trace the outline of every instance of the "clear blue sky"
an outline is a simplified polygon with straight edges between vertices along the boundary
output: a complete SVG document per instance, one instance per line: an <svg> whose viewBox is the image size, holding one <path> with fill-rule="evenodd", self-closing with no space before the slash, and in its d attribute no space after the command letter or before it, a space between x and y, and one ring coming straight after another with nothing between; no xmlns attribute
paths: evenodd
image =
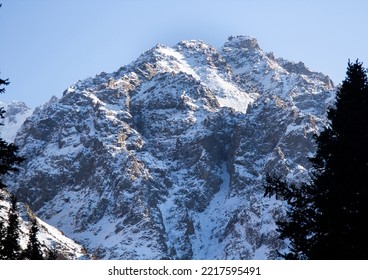
<svg viewBox="0 0 368 280"><path fill-rule="evenodd" d="M329 75L335 83L340 83L344 78L348 59L359 59L368 67L368 0L278 0L134 0L0 0L3 5L0 9L0 78L9 78L11 83L1 97L0 101L23 100L32 108L45 102L53 95L60 97L63 91L78 80L93 76L103 71L112 72L136 59L140 54L159 43L172 46L182 40L200 39L216 47L221 47L229 35L246 34L257 38L260 45L265 51L273 51L276 56L285 58L296 62L303 61L309 68Z"/></svg>

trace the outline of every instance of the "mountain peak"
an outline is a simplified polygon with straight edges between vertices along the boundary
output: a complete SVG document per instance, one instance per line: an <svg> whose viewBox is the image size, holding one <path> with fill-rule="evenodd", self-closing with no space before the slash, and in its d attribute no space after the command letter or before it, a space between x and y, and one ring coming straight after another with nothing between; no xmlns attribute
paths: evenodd
<svg viewBox="0 0 368 280"><path fill-rule="evenodd" d="M67 235L86 246L88 250L99 258L112 259L225 259L275 258L286 246L277 239L275 219L283 215L285 208L277 201L264 200L262 185L265 174L276 171L290 178L302 177L308 179L308 154L315 152L312 137L324 124L326 109L333 93L320 76L308 73L303 64L290 65L264 53L259 47L256 39L243 35L230 37L220 51L199 40L183 41L172 47L158 45L113 74L103 74L79 82L59 100L35 113L20 130L16 139L22 154L27 155L19 174L8 183L18 197L28 202L41 218L63 230Z"/></svg>
<svg viewBox="0 0 368 280"><path fill-rule="evenodd" d="M206 43L201 40L184 40L180 42L175 46L182 47L188 49L197 49L195 50L204 49L210 49L211 47Z"/></svg>
<svg viewBox="0 0 368 280"><path fill-rule="evenodd" d="M259 45L258 44L257 39L246 35L242 35L232 36L233 35L229 36L227 41L224 46L225 47L235 48L244 49L260 49Z"/></svg>

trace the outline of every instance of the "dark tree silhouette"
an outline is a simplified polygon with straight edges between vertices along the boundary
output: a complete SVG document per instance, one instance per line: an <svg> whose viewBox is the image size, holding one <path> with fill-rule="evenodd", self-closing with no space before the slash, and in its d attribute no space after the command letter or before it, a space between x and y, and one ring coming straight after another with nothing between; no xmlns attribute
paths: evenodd
<svg viewBox="0 0 368 280"><path fill-rule="evenodd" d="M6 235L6 233L3 221L0 220L0 260L1 260L5 258L4 249L4 243Z"/></svg>
<svg viewBox="0 0 368 280"><path fill-rule="evenodd" d="M17 202L16 198L12 194L11 198L11 202L8 214L8 225L6 229L6 234L3 245L3 249L4 259L11 260L16 260L19 258L21 249L19 243L19 218L17 210Z"/></svg>
<svg viewBox="0 0 368 280"><path fill-rule="evenodd" d="M43 259L43 255L41 249L41 245L37 238L37 234L39 230L38 225L36 219L32 219L31 226L29 234L29 239L27 247L23 254L23 258L25 259L32 260L41 260Z"/></svg>
<svg viewBox="0 0 368 280"><path fill-rule="evenodd" d="M59 254L56 248L51 248L53 249L49 249L47 253L46 258L48 260L57 260L59 258Z"/></svg>
<svg viewBox="0 0 368 280"><path fill-rule="evenodd" d="M19 240L19 225L17 208L16 203L16 198L13 196L11 196L11 203L10 208L8 214L7 227L5 227L4 222L0 220L0 259L6 259L11 260L19 258L20 251ZM17 155L18 149L14 144L10 143L10 144L5 141L0 137L0 189L6 188L4 181L4 175L18 170L17 165L25 159ZM0 79L0 94L3 94L5 91L5 86L9 85L8 79ZM0 111L0 120L4 118L5 110L1 106ZM2 196L0 199L4 199ZM2 5L0 2L0 7Z"/></svg>
<svg viewBox="0 0 368 280"><path fill-rule="evenodd" d="M17 155L18 149L13 143L10 143L10 144L5 141L0 137L0 189L5 187L5 186L3 182L3 177L4 175L18 170L16 166L16 165L20 163L25 159ZM6 85L8 85L9 84L8 79L4 80L0 78L0 93L4 93L6 89L1 86ZM4 117L5 110L2 108L0 108L0 119L3 119ZM0 125L2 125L1 122Z"/></svg>
<svg viewBox="0 0 368 280"><path fill-rule="evenodd" d="M0 86L4 85L6 85L4 86L9 85L10 81L9 83L8 79L3 80L3 79L0 78ZM0 94L4 93L5 92L5 88L3 87L1 88L0 89Z"/></svg>
<svg viewBox="0 0 368 280"><path fill-rule="evenodd" d="M310 159L313 165L312 183L308 184L295 185L285 183L277 177L267 177L265 188L265 195L277 194L288 202L289 206L286 219L278 222L281 238L290 240L290 253L283 256L288 259L368 259L368 158L368 86L367 71L358 60L354 64L349 61L346 78L338 90L334 107L329 110L328 115L329 124L316 138L317 150L316 155Z"/></svg>

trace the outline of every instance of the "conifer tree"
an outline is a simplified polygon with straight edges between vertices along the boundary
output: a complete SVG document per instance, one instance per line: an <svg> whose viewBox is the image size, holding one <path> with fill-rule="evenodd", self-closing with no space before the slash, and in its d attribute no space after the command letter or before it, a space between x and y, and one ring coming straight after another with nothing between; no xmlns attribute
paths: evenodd
<svg viewBox="0 0 368 280"><path fill-rule="evenodd" d="M41 245L37 238L37 234L39 230L36 219L32 219L31 226L29 234L29 239L27 247L23 255L24 260L25 259L32 260L41 260L43 259L43 255L41 249Z"/></svg>
<svg viewBox="0 0 368 280"><path fill-rule="evenodd" d="M0 220L0 260L1 260L5 259L4 252L4 243L6 234L4 225L3 221Z"/></svg>
<svg viewBox="0 0 368 280"><path fill-rule="evenodd" d="M17 155L18 149L15 144L11 143L8 143L5 141L0 137L0 189L4 188L6 187L4 183L3 182L3 177L4 175L18 170L16 166L16 165L20 163L25 159ZM4 93L6 89L2 86L5 86L9 84L8 79L4 80L0 78L0 93ZM4 118L5 109L1 108L0 108L0 120ZM2 125L1 122L0 125Z"/></svg>
<svg viewBox="0 0 368 280"><path fill-rule="evenodd" d="M0 78L0 94L4 93L5 91L5 87L3 87L9 85L9 83L8 79L3 80L3 79ZM0 118L4 118L4 114L5 112L3 108L3 107L0 107ZM1 8L1 4L0 6Z"/></svg>
<svg viewBox="0 0 368 280"><path fill-rule="evenodd" d="M23 158L18 156L17 153L17 148L14 144L10 144L6 142L0 137L0 189L4 188L5 186L3 182L3 176L8 173L17 170L16 165L20 163L25 159ZM4 79L0 78L0 94L6 93L5 92L5 86L9 85L9 83L8 79ZM3 107L0 107L0 120L4 118L5 111ZM0 4L0 8L2 6L1 2ZM0 125L2 125L1 122Z"/></svg>
<svg viewBox="0 0 368 280"><path fill-rule="evenodd" d="M19 218L17 210L17 202L16 198L12 194L11 199L11 203L8 214L8 225L6 229L6 235L4 241L4 246L3 250L4 254L4 259L11 260L17 260L19 257L20 251L21 249L19 243Z"/></svg>
<svg viewBox="0 0 368 280"><path fill-rule="evenodd" d="M52 248L51 250L50 248L46 254L46 259L49 260L57 260L59 256L58 251L56 248Z"/></svg>
<svg viewBox="0 0 368 280"><path fill-rule="evenodd" d="M8 79L3 80L3 79L0 78L0 86L6 85L4 86L9 85L10 81L9 83ZM5 92L5 88L3 87L1 88L0 89L0 94Z"/></svg>
<svg viewBox="0 0 368 280"><path fill-rule="evenodd" d="M5 229L3 222L0 226L0 259L14 259L18 258L18 254L20 249L18 241L19 235L18 229L19 225L18 220L18 216L16 210L16 201L15 197L12 197L12 201L10 209L8 215L8 225ZM17 155L18 148L14 144L10 143L10 144L5 141L0 137L0 190L6 187L3 181L3 176L7 174L18 170L16 166L18 164L25 160ZM0 93L4 93L5 91L4 85L5 86L9 84L8 79L0 79ZM0 119L3 119L5 111L3 108L0 108Z"/></svg>
<svg viewBox="0 0 368 280"><path fill-rule="evenodd" d="M19 252L20 248L19 243L19 227L18 216L16 206L16 200L13 195L11 201L11 206L9 210L8 217L8 225L6 228L1 220L0 223L0 259L17 259ZM5 141L0 137L0 190L6 187L3 181L3 177L7 174L18 170L16 166L25 159L17 155L18 150L15 144L10 143L10 144ZM0 94L3 94L5 91L5 86L9 85L8 79L0 79ZM4 118L5 110L1 106L0 111L0 120ZM4 199L1 196L0 199Z"/></svg>
<svg viewBox="0 0 368 280"><path fill-rule="evenodd" d="M281 239L288 238L290 242L290 253L283 256L288 259L368 259L368 154L368 84L367 71L358 60L354 64L349 61L346 78L338 89L334 106L328 113L328 126L316 137L317 151L315 156L311 160L314 170L311 183L298 186L286 183L276 177L268 177L267 179L265 195L280 194L289 204L286 220L278 222Z"/></svg>

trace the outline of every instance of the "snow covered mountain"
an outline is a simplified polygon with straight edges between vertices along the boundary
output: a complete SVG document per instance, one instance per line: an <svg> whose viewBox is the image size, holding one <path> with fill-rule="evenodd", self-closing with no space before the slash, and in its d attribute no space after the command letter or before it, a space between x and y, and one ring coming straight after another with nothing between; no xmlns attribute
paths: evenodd
<svg viewBox="0 0 368 280"><path fill-rule="evenodd" d="M0 108L2 108L6 111L4 115L5 118L0 121L4 126L0 126L0 134L1 138L7 142L12 143L14 140L17 132L26 119L33 114L33 110L27 106L24 102L16 101L8 103L0 102Z"/></svg>
<svg viewBox="0 0 368 280"><path fill-rule="evenodd" d="M274 220L284 213L284 205L279 201L263 197L262 183L267 172L284 174L290 180L300 179L307 180L310 166L306 157L315 151L312 136L324 125L326 109L334 98L334 86L328 76L310 70L302 63L294 63L264 52L255 39L245 36L231 36L221 49L216 49L201 41L183 41L173 47L158 45L140 56L137 60L113 73L103 73L76 83L67 89L59 100L53 100L28 118L20 129L15 140L21 151L27 157L18 176L9 179L9 185L19 199L29 204L40 217L86 247L89 252L103 259L276 259L275 250L283 250L286 245L277 238Z"/></svg>
<svg viewBox="0 0 368 280"><path fill-rule="evenodd" d="M23 203L18 203L18 211L20 227L20 245L22 249L26 248L29 236L30 223L30 219L36 219L39 226L39 232L37 236L45 256L46 256L51 252L55 253L57 258L66 259L70 259L89 258L83 247L77 244L55 228L49 225L37 217L27 205ZM17 132L26 119L28 117L32 115L33 111L24 102L15 101L7 103L0 102L0 107L6 111L2 120L2 126L0 126L0 135L2 139L10 143L13 142ZM4 189L0 189L0 219L6 227L8 217L7 217L10 205L10 195L8 191Z"/></svg>

